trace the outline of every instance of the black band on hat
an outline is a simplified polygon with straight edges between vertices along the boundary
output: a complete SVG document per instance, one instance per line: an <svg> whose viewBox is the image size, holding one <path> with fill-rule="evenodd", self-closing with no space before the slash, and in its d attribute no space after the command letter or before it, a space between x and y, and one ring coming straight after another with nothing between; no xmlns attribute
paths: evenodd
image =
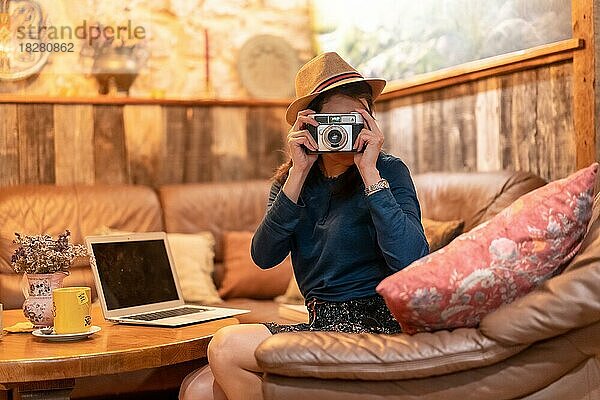
<svg viewBox="0 0 600 400"><path fill-rule="evenodd" d="M357 72L346 72L329 78L317 86L311 93L312 94L319 92L336 83L342 80L352 78L358 78L365 79Z"/></svg>

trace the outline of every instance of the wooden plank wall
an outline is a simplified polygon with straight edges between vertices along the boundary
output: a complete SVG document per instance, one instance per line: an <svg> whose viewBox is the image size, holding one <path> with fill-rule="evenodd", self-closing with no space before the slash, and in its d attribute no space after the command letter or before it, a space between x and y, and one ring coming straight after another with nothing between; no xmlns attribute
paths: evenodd
<svg viewBox="0 0 600 400"><path fill-rule="evenodd" d="M564 62L538 68L447 87L437 90L385 101L376 105L379 120L386 138L385 149L403 158L413 173L433 171L490 171L502 169L513 169L533 172L548 180L561 178L576 170L575 147L572 108L572 62Z"/></svg>
<svg viewBox="0 0 600 400"><path fill-rule="evenodd" d="M285 107L232 107L137 105L69 105L35 104L0 104L0 186L23 184L59 184L130 183L157 186L163 184L195 182L240 180L270 177L277 166L285 160L285 153L274 150L282 148L288 127L284 120Z"/></svg>
<svg viewBox="0 0 600 400"><path fill-rule="evenodd" d="M19 184L131 183L157 186L161 184L267 178L286 157L282 150L288 127L284 120L285 107L279 106L88 105L0 104L0 186ZM376 103L377 117L386 136L385 150L402 157L413 173L433 171L485 171L512 169L531 171L548 180L562 178L576 169L572 105L572 62L563 62L524 71L493 77Z"/></svg>

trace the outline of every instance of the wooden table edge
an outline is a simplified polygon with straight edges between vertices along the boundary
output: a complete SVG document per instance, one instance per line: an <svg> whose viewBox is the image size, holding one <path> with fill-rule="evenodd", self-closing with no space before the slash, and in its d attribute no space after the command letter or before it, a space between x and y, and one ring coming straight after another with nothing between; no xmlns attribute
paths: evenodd
<svg viewBox="0 0 600 400"><path fill-rule="evenodd" d="M60 380L121 373L172 365L206 357L208 345L213 335L209 334L195 338L184 339L175 343L166 343L153 346L145 346L138 348L85 354L80 356L54 357L49 357L37 359L22 359L3 362L1 368L0 385L26 382ZM237 318L231 317L218 320L225 326L239 324Z"/></svg>

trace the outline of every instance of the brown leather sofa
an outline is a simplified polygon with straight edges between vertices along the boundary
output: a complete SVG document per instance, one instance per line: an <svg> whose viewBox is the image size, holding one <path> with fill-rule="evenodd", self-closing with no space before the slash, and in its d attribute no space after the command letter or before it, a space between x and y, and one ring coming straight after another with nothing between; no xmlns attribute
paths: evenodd
<svg viewBox="0 0 600 400"><path fill-rule="evenodd" d="M96 234L107 227L118 230L142 232L157 231L192 233L209 230L215 235L215 282L218 288L222 278L223 262L222 233L227 230L254 230L264 215L270 182L262 180L222 183L167 185L154 190L150 187L130 185L61 186L47 185L15 186L0 189L0 301L5 309L20 308L24 300L20 285L21 277L15 274L10 266L11 244L15 232L26 234L46 233L56 235L69 228L72 242L83 243L85 236ZM545 184L543 180L531 174L520 172L499 172L495 173L430 173L413 176L424 217L442 221L460 219L465 221L465 231L490 218L523 194ZM237 307L249 307L254 312L240 317L245 322L264 321L277 313L271 301L251 301L247 299L231 299L225 304ZM85 285L95 287L88 261L81 260L71 267L71 275L63 282L69 286Z"/></svg>
<svg viewBox="0 0 600 400"><path fill-rule="evenodd" d="M0 189L0 300L6 308L20 308L23 301L19 278L10 267L11 243L15 232L27 234L47 233L56 235L67 228L71 230L73 243L81 243L86 235L96 234L103 226L125 231L161 231L187 233L209 230L215 235L215 281L218 288L222 273L222 231L227 230L254 230L264 215L267 195L270 184L266 181L246 181L242 182L168 185L154 190L148 187L131 185L59 186L14 186ZM465 219L467 230L490 218L521 195L543 185L544 181L534 175L520 172L499 172L495 173L433 173L414 176L424 217L439 220ZM269 300L229 299L222 305L253 310L239 318L242 323L272 321L291 322L277 316L278 305ZM65 285L74 286L84 285L94 287L91 272L86 262L80 262L72 268L71 275L64 280ZM135 390L156 381L149 372L126 378L130 389ZM83 396L97 390L99 394L115 389L115 385L86 383L87 392L83 393L76 388L73 397ZM262 362L269 366L266 355ZM268 384L274 379L269 373Z"/></svg>
<svg viewBox="0 0 600 400"><path fill-rule="evenodd" d="M71 232L72 243L83 243L85 236L97 234L108 227L121 231L151 232L156 231L191 233L210 230L215 235L215 283L219 288L223 272L222 232L226 230L254 230L264 215L270 182L261 180L226 183L167 185L155 190L149 187L130 185L61 186L45 185L5 187L0 190L0 301L6 309L20 308L24 300L21 288L21 276L15 274L10 265L14 232L26 234L48 233L55 236L68 228ZM260 322L270 320L285 323L290 321L277 316L278 305L271 301L247 299L231 299L220 305L253 310L239 318L242 323ZM95 292L92 274L87 260L78 260L71 268L70 275L63 280L66 286L91 286Z"/></svg>
<svg viewBox="0 0 600 400"><path fill-rule="evenodd" d="M246 181L223 184L175 185L161 187L156 191L149 187L129 185L59 186L44 185L7 187L0 190L0 300L6 309L20 308L24 300L20 285L21 277L15 274L10 266L11 244L15 232L29 234L48 233L54 236L68 228L71 232L71 242L83 243L86 235L97 234L109 227L116 230L141 232L160 231L190 233L211 230L216 238L215 258L216 280L220 283L221 277L223 252L221 239L223 230L254 230L264 213L269 184L265 181ZM87 260L79 260L71 268L70 275L63 281L67 286L81 285L94 286L93 278Z"/></svg>
<svg viewBox="0 0 600 400"><path fill-rule="evenodd" d="M417 334L412 336L403 334L390 336L368 334L352 335L337 333L305 333L276 335L262 343L255 353L259 363L266 372L263 389L266 400L281 399L289 400L310 398L352 400L356 399L435 400L467 399L488 400L522 399L533 400L585 400L600 399L600 194L595 199L592 219L581 249L563 273L547 281L541 288L486 316L478 329L460 329ZM432 177L417 177L417 188L424 178L429 183L427 192L419 192L425 215L448 216L443 200L464 217L477 216L477 221L468 220L467 227L472 226L505 205L504 200L495 199L487 209L481 208L481 197L460 197L457 191L449 190L450 182L439 183L438 190L431 190ZM461 190L474 189L469 179Z"/></svg>

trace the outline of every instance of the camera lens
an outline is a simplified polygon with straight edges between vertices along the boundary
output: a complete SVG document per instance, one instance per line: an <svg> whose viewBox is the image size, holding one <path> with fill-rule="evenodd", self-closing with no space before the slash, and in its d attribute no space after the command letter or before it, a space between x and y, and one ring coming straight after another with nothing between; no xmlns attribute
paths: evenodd
<svg viewBox="0 0 600 400"><path fill-rule="evenodd" d="M338 151L344 148L348 141L348 135L345 129L343 127L332 125L326 128L323 132L323 143L328 150L333 151Z"/></svg>
<svg viewBox="0 0 600 400"><path fill-rule="evenodd" d="M331 130L328 132L327 139L332 146L334 146L339 145L339 144L342 139L342 135L340 131L336 129L335 130Z"/></svg>

